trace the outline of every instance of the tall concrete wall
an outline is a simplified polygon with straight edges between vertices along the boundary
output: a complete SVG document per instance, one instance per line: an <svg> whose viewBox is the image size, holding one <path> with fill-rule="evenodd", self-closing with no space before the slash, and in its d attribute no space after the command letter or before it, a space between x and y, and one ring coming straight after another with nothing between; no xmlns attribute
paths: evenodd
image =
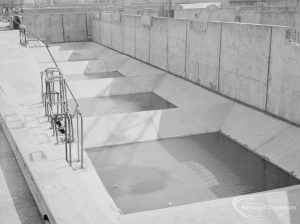
<svg viewBox="0 0 300 224"><path fill-rule="evenodd" d="M141 21L141 16L137 16L139 17L136 17L136 57L141 60L145 62L150 62L150 27L142 24Z"/></svg>
<svg viewBox="0 0 300 224"><path fill-rule="evenodd" d="M101 43L101 22L100 18L101 14L100 13L96 13L92 18L92 29L90 33L92 35L93 41L98 42L96 43Z"/></svg>
<svg viewBox="0 0 300 224"><path fill-rule="evenodd" d="M270 63L270 73L268 91L268 99L267 110L272 113L285 118L293 122L300 124L300 72L300 46L290 43L285 37L286 32L286 28L282 27L272 27L272 43Z"/></svg>
<svg viewBox="0 0 300 224"><path fill-rule="evenodd" d="M121 52L123 52L123 21L122 17L123 18L121 14L113 14L112 17L111 37L112 39L112 48Z"/></svg>
<svg viewBox="0 0 300 224"><path fill-rule="evenodd" d="M203 86L215 92L229 97L293 122L300 124L300 98L300 94L297 88L299 86L298 77L295 73L300 69L300 47L292 44L285 40L286 27L233 23L211 22L205 23L175 19L163 18L150 18L138 16L122 15L122 29L118 26L117 30L113 31L115 35L119 35L112 46L111 30L116 29L115 23L112 19L112 14L102 12L100 21L96 17L93 22L93 28L98 29L100 23L100 34L94 30L95 39L100 39L100 43L132 56ZM123 39L123 50L117 43Z"/></svg>
<svg viewBox="0 0 300 224"><path fill-rule="evenodd" d="M112 47L112 28L113 30L112 21L112 14L110 13L101 13L101 34L100 32L101 39L101 43L106 46L111 47Z"/></svg>
<svg viewBox="0 0 300 224"><path fill-rule="evenodd" d="M168 42L167 49L167 66L168 70L175 74L180 75L180 76L185 75L186 71L186 64L185 60L186 60L187 38L187 22L186 20L178 19L168 19L167 22L167 44Z"/></svg>
<svg viewBox="0 0 300 224"><path fill-rule="evenodd" d="M189 22L188 31L188 41L187 39L188 44L186 62L187 71L186 74L186 78L194 82L217 91L218 89L219 62L220 58L220 43L221 29L222 23L214 23L208 22L207 27L203 27L203 29L199 29L199 25L198 27L197 24L193 25L192 23L198 23L195 21L193 22Z"/></svg>
<svg viewBox="0 0 300 224"><path fill-rule="evenodd" d="M134 57L136 56L136 24L137 16L131 15L123 15L123 19L124 39L124 53Z"/></svg>
<svg viewBox="0 0 300 224"><path fill-rule="evenodd" d="M294 27L297 22L299 15L294 11L262 11L256 9L251 9L251 11L247 10L235 10L217 9L213 10L209 9L188 9L184 10L175 10L175 14L174 17L176 18L195 19L203 21L211 21L232 22L236 22L236 16L240 16L241 22L246 23L262 24L273 25L281 25Z"/></svg>
<svg viewBox="0 0 300 224"><path fill-rule="evenodd" d="M63 16L64 36L64 41L68 42L75 41L87 41L87 37L88 33L87 28L87 17L86 13L69 13L67 14L62 14Z"/></svg>
<svg viewBox="0 0 300 224"><path fill-rule="evenodd" d="M34 15L26 15L24 18L23 22L24 24L29 26L30 29L34 32L40 37L47 42L64 42L64 31L63 18L62 14L43 14L39 15L38 14Z"/></svg>
<svg viewBox="0 0 300 224"><path fill-rule="evenodd" d="M230 23L226 23L222 25L220 75L220 92L225 95L257 107L261 109L265 109L266 92L268 71L269 53L271 32L271 28L267 26L253 25Z"/></svg>
<svg viewBox="0 0 300 224"><path fill-rule="evenodd" d="M54 43L60 42L83 41L88 41L88 33L91 32L92 27L91 25L92 21L91 16L86 13L65 13L63 14L30 14L24 15L22 23L24 24L39 36L43 39L49 42ZM90 20L88 19L90 16Z"/></svg>
<svg viewBox="0 0 300 224"><path fill-rule="evenodd" d="M240 13L241 17L241 22L244 23L250 23L259 24L261 20L260 17L260 12L249 12L245 11Z"/></svg>
<svg viewBox="0 0 300 224"><path fill-rule="evenodd" d="M168 37L167 33L168 29L168 20L164 18L161 18L153 17L152 24L150 31L150 64L152 64L158 67L163 69L167 69L167 68L168 60L167 62L168 54Z"/></svg>

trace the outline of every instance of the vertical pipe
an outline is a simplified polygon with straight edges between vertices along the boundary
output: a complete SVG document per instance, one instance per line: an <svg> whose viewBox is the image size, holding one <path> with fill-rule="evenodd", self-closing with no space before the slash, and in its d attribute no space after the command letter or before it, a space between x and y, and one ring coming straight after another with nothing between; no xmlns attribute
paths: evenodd
<svg viewBox="0 0 300 224"><path fill-rule="evenodd" d="M76 131L77 137L77 152L78 160L77 160L79 163L80 159L80 154L79 139L79 126L78 113L78 109L76 112L76 119L77 127Z"/></svg>
<svg viewBox="0 0 300 224"><path fill-rule="evenodd" d="M83 168L83 119L81 114L80 113L81 123L81 168Z"/></svg>
<svg viewBox="0 0 300 224"><path fill-rule="evenodd" d="M41 92L42 104L43 102L43 97L44 93L43 95L44 91L43 93L44 89L43 91L43 84L44 86L43 81L43 72L41 72Z"/></svg>
<svg viewBox="0 0 300 224"><path fill-rule="evenodd" d="M68 161L68 154L67 149L68 151L68 147L67 143L68 145L67 140L67 124L68 126L67 121L67 113L65 113L64 116L65 130L65 156L67 163Z"/></svg>
<svg viewBox="0 0 300 224"><path fill-rule="evenodd" d="M69 137L68 141L69 147L69 163L72 168L72 153L71 138L71 121L69 116L67 113L68 120L69 126L68 124L69 133Z"/></svg>

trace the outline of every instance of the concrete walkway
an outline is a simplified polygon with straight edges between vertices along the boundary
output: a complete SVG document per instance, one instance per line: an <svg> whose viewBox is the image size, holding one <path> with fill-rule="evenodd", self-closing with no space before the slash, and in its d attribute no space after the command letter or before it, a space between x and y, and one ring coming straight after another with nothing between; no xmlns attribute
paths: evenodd
<svg viewBox="0 0 300 224"><path fill-rule="evenodd" d="M7 139L1 126L0 127L0 224L40 224L44 223L40 213L23 176L23 175Z"/></svg>

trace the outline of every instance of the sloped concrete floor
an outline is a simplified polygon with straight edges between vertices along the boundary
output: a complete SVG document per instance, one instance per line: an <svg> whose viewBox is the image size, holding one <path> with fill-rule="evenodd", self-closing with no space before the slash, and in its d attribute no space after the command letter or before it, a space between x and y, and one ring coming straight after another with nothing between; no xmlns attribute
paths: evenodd
<svg viewBox="0 0 300 224"><path fill-rule="evenodd" d="M0 224L43 224L44 222L35 202L29 189L27 185L21 170L16 159L2 128L0 124L0 170L3 174L3 179L0 175L0 182L2 182L0 185L6 184L9 190L6 196L10 196L13 202L14 206L10 206L4 199L4 196L0 197L1 202L0 203ZM17 217L13 218L12 214L10 213L15 212L11 210L15 210ZM0 194L5 194L5 191L1 191Z"/></svg>

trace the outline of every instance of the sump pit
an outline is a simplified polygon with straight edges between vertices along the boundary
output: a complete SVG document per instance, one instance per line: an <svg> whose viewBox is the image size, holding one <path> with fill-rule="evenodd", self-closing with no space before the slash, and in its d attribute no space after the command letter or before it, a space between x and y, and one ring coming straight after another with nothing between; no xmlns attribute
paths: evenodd
<svg viewBox="0 0 300 224"><path fill-rule="evenodd" d="M221 133L212 133L183 137L173 138L155 141L94 148L86 150L98 174L115 203L125 214L193 203L215 199L269 190L299 184L299 180L233 141Z"/></svg>

